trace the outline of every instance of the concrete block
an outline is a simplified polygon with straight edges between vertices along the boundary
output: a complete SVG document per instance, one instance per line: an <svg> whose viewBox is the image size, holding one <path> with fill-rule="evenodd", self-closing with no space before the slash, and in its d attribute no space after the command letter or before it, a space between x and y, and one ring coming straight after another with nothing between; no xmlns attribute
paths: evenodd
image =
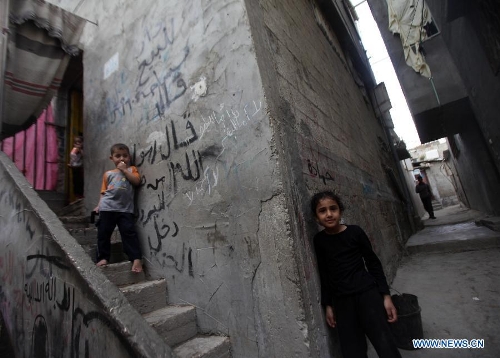
<svg viewBox="0 0 500 358"><path fill-rule="evenodd" d="M183 358L199 357L200 358L227 358L231 357L231 345L228 337L216 336L199 336L182 344L174 349L174 353L176 357Z"/></svg>
<svg viewBox="0 0 500 358"><path fill-rule="evenodd" d="M140 273L135 272L131 272L132 264L129 260L125 262L114 263L101 267L102 272L107 276L107 278L117 286L121 286L138 283L138 282L145 281L145 275L144 271Z"/></svg>
<svg viewBox="0 0 500 358"><path fill-rule="evenodd" d="M144 315L144 317L149 324L157 331L159 335L165 339L166 343L170 346L174 346L182 342L184 342L192 338L197 335L196 312L195 306L178 306L170 305L163 308Z"/></svg>
<svg viewBox="0 0 500 358"><path fill-rule="evenodd" d="M129 302L139 313L144 314L154 311L166 306L167 303L166 298L166 279L161 279L159 280L142 282L127 286L121 287L120 289L128 300Z"/></svg>

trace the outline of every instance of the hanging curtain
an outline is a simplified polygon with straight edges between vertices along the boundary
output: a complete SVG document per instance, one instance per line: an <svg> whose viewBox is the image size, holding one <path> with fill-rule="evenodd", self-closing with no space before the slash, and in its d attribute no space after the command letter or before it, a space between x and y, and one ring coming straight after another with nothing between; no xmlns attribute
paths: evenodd
<svg viewBox="0 0 500 358"><path fill-rule="evenodd" d="M20 132L2 141L1 145L5 153L12 159L16 166L24 175L35 190L56 190L58 177L58 143L52 108L49 102L49 106L42 113L37 120L29 129Z"/></svg>
<svg viewBox="0 0 500 358"><path fill-rule="evenodd" d="M420 50L420 43L427 38L427 33L424 28L425 25L432 22L432 17L428 8L424 0L387 0L388 7L389 29L393 34L398 33L400 37L403 47L406 63L423 76L431 78L431 71Z"/></svg>
<svg viewBox="0 0 500 358"><path fill-rule="evenodd" d="M60 84L69 60L69 56L76 56L79 52L77 45L85 24L85 20L42 0L16 0L11 2L9 37L5 78L5 109L1 128L0 139L10 136L28 127L36 120L58 90Z"/></svg>

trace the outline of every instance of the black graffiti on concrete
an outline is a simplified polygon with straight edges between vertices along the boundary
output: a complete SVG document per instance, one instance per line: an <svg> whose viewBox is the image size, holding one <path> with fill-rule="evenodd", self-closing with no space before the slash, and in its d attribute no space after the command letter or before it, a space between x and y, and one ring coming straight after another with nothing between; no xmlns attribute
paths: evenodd
<svg viewBox="0 0 500 358"><path fill-rule="evenodd" d="M31 216L27 215L29 210L21 205L23 204L20 199L21 195L14 195L17 193L14 189L9 191L6 189L0 190L0 203L3 201L4 204L9 206L16 213L17 223L25 223L25 229L29 236L32 240L35 234L35 230L31 226Z"/></svg>
<svg viewBox="0 0 500 358"><path fill-rule="evenodd" d="M165 258L160 261L160 263L163 268L174 268L177 272L182 273L183 273L185 265L185 259L186 253L185 255L186 250L185 243L183 243L182 246L182 252L180 261L176 259L173 255L167 255L167 253L163 253L162 256Z"/></svg>
<svg viewBox="0 0 500 358"><path fill-rule="evenodd" d="M148 223L155 214L165 209L166 208L164 191L163 193L163 190L159 196L158 194L158 197L159 201L158 206L154 205L152 209L147 212L147 214L146 215L144 209L140 209L141 215L140 220L144 226Z"/></svg>
<svg viewBox="0 0 500 358"><path fill-rule="evenodd" d="M312 177L317 177L321 179L326 186L326 181L333 181L335 180L333 176L327 171L323 174L319 169L319 165L314 163L308 159L307 161L308 163L308 168L309 172Z"/></svg>
<svg viewBox="0 0 500 358"><path fill-rule="evenodd" d="M193 263L192 260L192 250L193 249L189 248L188 257L188 270L189 276L194 277Z"/></svg>
<svg viewBox="0 0 500 358"><path fill-rule="evenodd" d="M70 270L70 267L64 263L64 258L50 255L37 254L33 254L35 255L28 255L27 257L27 261L29 261L35 259L39 259L44 260L50 263L51 264L53 264L59 268L66 270Z"/></svg>
<svg viewBox="0 0 500 358"><path fill-rule="evenodd" d="M165 176L164 176L159 179L156 179L156 184L147 184L147 188L149 189L158 190L159 186L159 183L164 183L166 178Z"/></svg>
<svg viewBox="0 0 500 358"><path fill-rule="evenodd" d="M185 147L194 142L199 138L191 122L188 119L186 123L185 129L191 132L189 136L183 140L179 140L177 136L177 132L175 124L172 119L170 123L171 129L171 136L170 133L168 124L165 128L166 142L166 147L165 149L166 153L163 153L163 149L161 145L158 145L156 139L150 147L140 152L139 156L142 160L135 166L140 167L146 162L150 164L154 164L158 157L158 153L161 160L169 160L172 151L171 142L172 139L173 145L173 149L177 150L180 148Z"/></svg>
<svg viewBox="0 0 500 358"><path fill-rule="evenodd" d="M203 171L203 165L202 158L198 150L196 153L192 149L192 158L194 159L193 163L196 174L193 177L193 171L191 167L191 164L189 156L187 152L185 154L185 170L179 162L175 163L171 160L170 165L171 173L173 174L173 178L174 188L176 188L176 181L177 183L176 174L180 173L182 178L185 180L189 180L196 181L200 178L200 176Z"/></svg>
<svg viewBox="0 0 500 358"><path fill-rule="evenodd" d="M47 278L52 276L53 265L63 270L69 270L70 266L65 263L66 258L50 255L49 248L45 246L46 235L41 235L41 248L37 250L37 254L27 255L27 265L26 263L27 272L25 278L30 279L34 274L36 269L38 268L41 275ZM28 267L30 262L34 262L33 266L30 270ZM48 269L45 268L47 262L48 264ZM45 254L43 253L45 250Z"/></svg>
<svg viewBox="0 0 500 358"><path fill-rule="evenodd" d="M161 251L162 247L162 240L166 238L169 234L172 229L172 227L166 224L159 226L157 221L157 217L155 215L154 220L154 225L156 237L156 243L152 242L151 236L148 236L148 242L150 250L157 253ZM173 227L174 231L171 235L171 237L176 237L179 231L177 223L173 221Z"/></svg>
<svg viewBox="0 0 500 358"><path fill-rule="evenodd" d="M56 277L52 277L46 281L38 282L37 280L33 280L28 284L27 282L24 286L24 291L29 303L31 304L34 302L43 303L47 303L54 302L55 304L54 308L57 307L62 311L69 311L70 307L71 298L71 294L70 287L66 287L66 282L63 282L63 290L62 299L58 301L57 298L58 293L57 288L57 281Z"/></svg>
<svg viewBox="0 0 500 358"><path fill-rule="evenodd" d="M90 344L98 337L104 340L104 335L103 328L111 332L124 348L130 352L134 352L133 348L124 336L119 330L110 318L100 311L93 311L85 312L85 310L76 306L75 299L75 288L72 289L68 288L67 302L65 311L70 312L68 318L71 319L71 331L64 332L47 324L47 316L51 320L54 316L38 314L35 318L31 331L32 332L31 343L31 352L30 357L45 358L57 356L61 355L61 347L56 345L58 337L63 338L66 333L70 334L70 357L75 358L83 357L88 358L98 355L92 354L91 349L96 352L100 347ZM24 329L22 329L17 338L22 338L24 335ZM18 320L16 317L15 322L19 322L23 325L25 320ZM54 346L50 346L49 342L54 342ZM91 326L95 323L98 326ZM50 334L55 335L50 338Z"/></svg>
<svg viewBox="0 0 500 358"><path fill-rule="evenodd" d="M31 357L38 358L50 358L50 350L48 336L49 331L45 319L42 315L37 315L34 321L32 332L32 346Z"/></svg>

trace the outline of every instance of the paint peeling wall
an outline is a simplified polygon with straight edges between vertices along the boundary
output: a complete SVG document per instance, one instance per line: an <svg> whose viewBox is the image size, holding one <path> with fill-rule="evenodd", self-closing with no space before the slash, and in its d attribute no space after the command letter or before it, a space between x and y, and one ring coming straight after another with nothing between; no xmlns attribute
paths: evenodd
<svg viewBox="0 0 500 358"><path fill-rule="evenodd" d="M14 165L4 153L0 152L0 180L2 184L0 192L0 311L16 357L136 357L155 352L169 357L170 351L147 325L137 325L128 333L123 331L120 320L135 320L134 312L122 294L116 288L112 289L110 282L97 270L83 250L67 232L54 214L37 195ZM112 309L112 313L106 313L103 301ZM137 349L139 340L141 348Z"/></svg>

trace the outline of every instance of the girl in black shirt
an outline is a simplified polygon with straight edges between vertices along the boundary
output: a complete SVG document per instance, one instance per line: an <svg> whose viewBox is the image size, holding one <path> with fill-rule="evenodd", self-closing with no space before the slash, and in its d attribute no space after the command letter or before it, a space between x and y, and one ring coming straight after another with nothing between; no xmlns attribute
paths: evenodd
<svg viewBox="0 0 500 358"><path fill-rule="evenodd" d="M344 207L339 197L332 192L325 191L314 195L311 201L311 208L318 223L325 229L315 235L314 242L321 284L321 302L326 310L326 319L329 326L333 328L337 327L342 353L345 358L367 358L367 347L365 335L369 338L379 356L383 358L401 358L388 324L397 321L397 313L391 298L387 283L380 260L373 251L369 239L365 233L359 226L341 224L341 217Z"/></svg>

